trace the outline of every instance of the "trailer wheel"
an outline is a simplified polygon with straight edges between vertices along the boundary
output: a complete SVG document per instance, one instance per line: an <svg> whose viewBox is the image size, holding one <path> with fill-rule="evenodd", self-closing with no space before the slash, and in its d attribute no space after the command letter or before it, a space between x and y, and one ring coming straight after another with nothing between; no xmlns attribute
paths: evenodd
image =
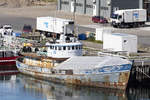
<svg viewBox="0 0 150 100"><path fill-rule="evenodd" d="M113 25L114 28L117 28L117 25Z"/></svg>
<svg viewBox="0 0 150 100"><path fill-rule="evenodd" d="M119 23L119 28L124 28L125 26L122 22L120 25Z"/></svg>
<svg viewBox="0 0 150 100"><path fill-rule="evenodd" d="M139 26L144 27L145 26L145 22L143 22L139 24L141 25Z"/></svg>
<svg viewBox="0 0 150 100"><path fill-rule="evenodd" d="M139 27L140 25L140 23L134 23L133 26L135 28Z"/></svg>

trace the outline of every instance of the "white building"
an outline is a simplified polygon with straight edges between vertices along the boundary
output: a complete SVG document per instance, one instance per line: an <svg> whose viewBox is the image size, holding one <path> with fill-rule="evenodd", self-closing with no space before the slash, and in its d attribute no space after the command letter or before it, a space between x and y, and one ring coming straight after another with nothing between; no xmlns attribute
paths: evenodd
<svg viewBox="0 0 150 100"><path fill-rule="evenodd" d="M57 9L60 10L67 12L73 13L74 12L80 14L84 14L92 16L103 16L107 18L110 18L112 14L115 10L122 9L136 9L143 8L144 4L147 0L57 0Z"/></svg>
<svg viewBox="0 0 150 100"><path fill-rule="evenodd" d="M113 51L126 51L130 53L136 53L137 51L137 37L136 35L132 35L121 33L114 33L110 34L104 34L103 39L103 49L105 49Z"/></svg>

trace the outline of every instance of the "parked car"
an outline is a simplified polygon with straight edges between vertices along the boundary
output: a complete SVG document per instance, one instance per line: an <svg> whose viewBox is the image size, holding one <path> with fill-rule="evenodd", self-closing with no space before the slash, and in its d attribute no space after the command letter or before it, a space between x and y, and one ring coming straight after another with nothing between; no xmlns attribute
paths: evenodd
<svg viewBox="0 0 150 100"><path fill-rule="evenodd" d="M93 22L96 23L108 23L108 20L102 16L93 16L92 19Z"/></svg>
<svg viewBox="0 0 150 100"><path fill-rule="evenodd" d="M22 33L28 33L32 32L32 26L30 25L26 25L26 24L23 26Z"/></svg>

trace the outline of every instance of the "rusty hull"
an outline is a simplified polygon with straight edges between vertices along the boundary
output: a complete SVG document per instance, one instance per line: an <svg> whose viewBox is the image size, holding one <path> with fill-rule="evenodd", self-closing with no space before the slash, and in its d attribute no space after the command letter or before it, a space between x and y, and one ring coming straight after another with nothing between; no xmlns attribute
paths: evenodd
<svg viewBox="0 0 150 100"><path fill-rule="evenodd" d="M66 83L77 85L87 86L98 87L106 88L117 89L125 90L127 86L129 77L130 76L130 72L122 72L122 74L121 72L119 76L119 80L120 81L116 82L111 83L113 82L109 82L109 76L104 77L106 80L106 82L95 82L91 81L90 77L89 79L84 79L84 81L82 80L71 78L73 79L66 79L65 82Z"/></svg>
<svg viewBox="0 0 150 100"><path fill-rule="evenodd" d="M51 74L39 72L34 71L26 69L22 70L19 71L25 74L33 76L33 77L41 79L50 81L60 83L70 84L74 85L87 86L94 87L109 88L113 89L126 90L127 84L128 84L128 80L130 75L130 71L126 72L118 73L119 75L118 80L119 78L118 82L110 82L110 76L105 75L107 76L104 77L105 82L98 81L96 82L97 81L92 81L92 79L90 78L88 78L84 75L65 75Z"/></svg>

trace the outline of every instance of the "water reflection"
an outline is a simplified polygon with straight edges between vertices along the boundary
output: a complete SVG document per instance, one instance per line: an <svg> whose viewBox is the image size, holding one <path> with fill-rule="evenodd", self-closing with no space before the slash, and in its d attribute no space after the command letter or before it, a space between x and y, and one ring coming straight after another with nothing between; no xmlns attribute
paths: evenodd
<svg viewBox="0 0 150 100"><path fill-rule="evenodd" d="M8 76L3 75L1 76L0 77L0 81L11 80L11 77L14 77L10 75ZM14 76L16 76L15 74Z"/></svg>
<svg viewBox="0 0 150 100"><path fill-rule="evenodd" d="M7 76L3 75L1 76L0 77L0 100L47 100L46 98L42 97L42 94L36 95L32 95L31 93L24 91L24 87L25 88L23 83L22 82L24 79L25 78L21 79L20 76L16 75L18 76L14 75L9 75Z"/></svg>
<svg viewBox="0 0 150 100"><path fill-rule="evenodd" d="M17 75L7 76L0 76L0 100L150 100L150 89L146 88L134 87L129 87L127 91L125 92L121 91L117 91L108 89L92 88L82 87L78 87L60 84L50 82L39 80L36 79L31 77L19 74L16 76Z"/></svg>
<svg viewBox="0 0 150 100"><path fill-rule="evenodd" d="M22 83L23 85L24 83L24 91L30 93L34 94L32 95L39 94L43 94L47 99L48 100L127 100L126 95L125 97L125 92L121 91L108 90L104 89L94 88L80 87L70 86L62 84L53 83L45 81L37 80L33 78L29 77L25 77L21 75L19 76Z"/></svg>
<svg viewBox="0 0 150 100"><path fill-rule="evenodd" d="M150 100L150 90L149 86L139 85L141 86L136 86L130 87L128 88L126 93L128 98L128 100Z"/></svg>

